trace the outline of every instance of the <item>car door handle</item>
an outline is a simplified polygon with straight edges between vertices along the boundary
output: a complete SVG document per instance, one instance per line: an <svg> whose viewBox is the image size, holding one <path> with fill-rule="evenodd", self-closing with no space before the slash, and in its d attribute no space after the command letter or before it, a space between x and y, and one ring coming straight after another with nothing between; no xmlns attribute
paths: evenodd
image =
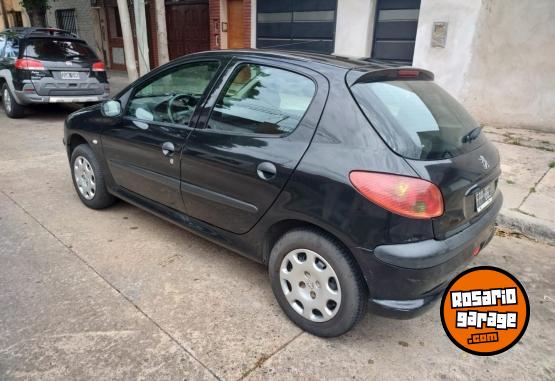
<svg viewBox="0 0 555 381"><path fill-rule="evenodd" d="M162 144L162 151L165 156L172 156L175 150L174 144L170 142L166 142Z"/></svg>
<svg viewBox="0 0 555 381"><path fill-rule="evenodd" d="M257 167L257 173L260 178L264 180L270 180L274 178L276 176L277 172L276 168L274 164L269 162L261 162Z"/></svg>

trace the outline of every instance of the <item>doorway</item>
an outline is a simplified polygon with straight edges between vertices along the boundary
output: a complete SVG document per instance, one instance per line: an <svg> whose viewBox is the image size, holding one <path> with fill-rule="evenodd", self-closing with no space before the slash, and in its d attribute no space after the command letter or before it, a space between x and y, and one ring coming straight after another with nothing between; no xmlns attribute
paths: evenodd
<svg viewBox="0 0 555 381"><path fill-rule="evenodd" d="M376 12L376 20L374 32L374 38L372 58L383 60L399 61L406 64L411 64L413 58L418 22L420 4L420 0L378 0Z"/></svg>
<svg viewBox="0 0 555 381"><path fill-rule="evenodd" d="M228 49L240 49L245 47L244 44L243 17L243 0L228 0L227 6L228 10Z"/></svg>
<svg viewBox="0 0 555 381"><path fill-rule="evenodd" d="M210 49L209 11L208 0L180 0L176 1L166 2L166 15L168 38L168 47L170 61L184 55Z"/></svg>

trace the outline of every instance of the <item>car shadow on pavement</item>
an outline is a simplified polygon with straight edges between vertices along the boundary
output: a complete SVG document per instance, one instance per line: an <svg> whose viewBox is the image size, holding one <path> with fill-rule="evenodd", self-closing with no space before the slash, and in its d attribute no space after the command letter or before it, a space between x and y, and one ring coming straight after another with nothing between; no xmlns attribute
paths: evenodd
<svg viewBox="0 0 555 381"><path fill-rule="evenodd" d="M81 104L49 104L47 105L35 105L27 107L26 112L24 118L30 120L43 121L47 122L54 121L61 119L65 119L68 115L85 107L87 107Z"/></svg>

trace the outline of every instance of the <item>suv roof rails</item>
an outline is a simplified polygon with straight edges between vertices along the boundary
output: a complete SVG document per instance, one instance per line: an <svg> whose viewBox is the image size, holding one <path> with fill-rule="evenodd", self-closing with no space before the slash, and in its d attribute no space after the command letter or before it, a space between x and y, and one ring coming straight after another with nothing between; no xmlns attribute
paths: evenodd
<svg viewBox="0 0 555 381"><path fill-rule="evenodd" d="M12 32L19 35L24 38L29 37L35 35L39 35L62 36L76 38L80 37L76 34L66 30L56 28L34 27L19 27L17 28L12 28L6 29L6 32Z"/></svg>

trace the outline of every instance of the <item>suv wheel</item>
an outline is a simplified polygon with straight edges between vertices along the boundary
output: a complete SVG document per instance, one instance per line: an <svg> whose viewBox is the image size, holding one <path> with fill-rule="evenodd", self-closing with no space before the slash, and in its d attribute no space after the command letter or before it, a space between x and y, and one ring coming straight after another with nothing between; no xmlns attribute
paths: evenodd
<svg viewBox="0 0 555 381"><path fill-rule="evenodd" d="M105 182L104 170L90 147L86 143L76 147L72 153L71 158L71 170L73 183L78 195L83 203L87 206L93 209L102 209L111 206L115 201L115 197L108 193Z"/></svg>
<svg viewBox="0 0 555 381"><path fill-rule="evenodd" d="M364 315L367 301L367 291L358 267L351 255L344 249L340 243L314 229L298 229L285 234L274 246L270 254L269 271L273 291L281 307L291 320L304 330L318 336L327 337L338 336L350 330Z"/></svg>
<svg viewBox="0 0 555 381"><path fill-rule="evenodd" d="M19 118L23 116L25 112L25 107L17 103L17 102L11 93L10 89L6 83L4 83L1 90L2 92L2 97L3 105L6 115L10 118Z"/></svg>

